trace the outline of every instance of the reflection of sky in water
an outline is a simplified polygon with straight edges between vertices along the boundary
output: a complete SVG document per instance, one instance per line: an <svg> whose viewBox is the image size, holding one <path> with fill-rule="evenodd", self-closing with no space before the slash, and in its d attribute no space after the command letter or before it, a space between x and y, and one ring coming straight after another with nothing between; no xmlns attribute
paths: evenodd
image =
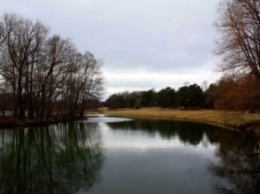
<svg viewBox="0 0 260 194"><path fill-rule="evenodd" d="M173 136L169 139L163 138L159 132L149 133L143 130L128 130L124 129L120 130L114 130L109 127L106 123L111 123L131 121L134 119L114 117L107 117L101 114L89 115L88 119L80 122L93 123L98 123L101 134L102 134L103 146L105 149L120 150L128 150L135 149L141 151L147 151L151 149L170 149L174 148L183 149L188 148L190 153L200 153L209 157L213 157L214 151L219 144L211 144L208 140L205 134L204 134L202 139L198 145L192 145L184 142L180 140L178 136Z"/></svg>
<svg viewBox="0 0 260 194"><path fill-rule="evenodd" d="M108 125L104 123L99 123L100 128L102 131L103 140L105 148L124 149L139 149L144 151L150 149L161 149L183 147L189 146L191 150L194 147L193 151L205 152L207 150L214 150L216 147L216 145L212 145L207 139L207 138L204 134L204 136L201 142L197 145L196 146L192 145L185 144L177 137L176 136L171 139L162 139L161 135L157 132L153 133L155 134L150 134L145 131L137 130L133 131L129 130L116 130L110 129Z"/></svg>
<svg viewBox="0 0 260 194"><path fill-rule="evenodd" d="M170 194L174 193L179 194L220 194L218 187L225 190L231 189L229 193L250 193L256 184L259 170L256 170L256 174L252 174L252 168L259 169L255 165L259 164L257 149L253 139L242 134L208 125L186 122L150 120L134 120L122 118L94 116L82 121L33 128L0 130L0 139L1 158L0 173L2 177L0 193L4 193L5 186L13 188L17 183L18 174L23 185L27 180L30 185L34 185L39 191L43 188L49 189L49 185L59 185L56 193L67 190L74 191L78 194L100 194L105 193L122 194ZM54 173L55 179L46 175L50 170ZM34 193L47 193L43 191ZM10 180L15 183L10 185ZM29 189L25 186L22 190ZM39 174L35 173L40 170Z"/></svg>
<svg viewBox="0 0 260 194"><path fill-rule="evenodd" d="M124 194L137 193L148 194L163 193L172 193L173 190L177 193L215 193L210 182L214 179L209 173L206 167L210 162L217 163L218 159L215 155L215 151L219 144L211 144L204 133L200 142L195 145L182 141L177 134L172 134L167 138L162 136L159 130L155 130L151 131L143 129L137 125L135 129L131 129L130 124L125 128L120 128L121 125L116 125L116 128L112 128L108 122L117 122L130 121L125 119L107 117L99 118L88 118L92 122L97 121L102 138L103 146L106 159L102 172L103 180L87 192L91 194L106 193ZM205 183L201 186L199 183Z"/></svg>
<svg viewBox="0 0 260 194"><path fill-rule="evenodd" d="M85 120L80 121L80 122L93 123L105 123L120 122L131 121L132 119L127 118L111 117L107 117L101 114L92 114L94 115L89 115L87 119Z"/></svg>
<svg viewBox="0 0 260 194"><path fill-rule="evenodd" d="M231 189L235 185L226 178L219 176L210 169L220 165L230 155L218 155L220 149L225 147L228 150L237 145L241 145L240 140L233 142L229 139L237 135L237 139L241 134L225 130L208 125L193 123L169 121L152 121L134 120L122 118L108 117L90 117L87 122L91 123L96 122L97 126L95 130L98 130L102 138L102 144L105 161L101 172L102 176L102 180L98 182L88 191L80 190L77 194L99 194L104 193L123 194L157 194L159 193L170 194L174 193L179 194L199 194L203 193L212 194L220 194L216 188L220 186L226 189Z"/></svg>

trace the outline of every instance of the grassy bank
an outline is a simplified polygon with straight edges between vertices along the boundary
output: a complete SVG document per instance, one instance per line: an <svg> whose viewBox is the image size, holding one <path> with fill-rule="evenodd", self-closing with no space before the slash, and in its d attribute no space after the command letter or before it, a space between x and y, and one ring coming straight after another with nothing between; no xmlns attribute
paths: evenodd
<svg viewBox="0 0 260 194"><path fill-rule="evenodd" d="M135 117L150 118L174 119L188 120L193 121L202 122L221 125L224 126L254 134L260 137L260 114L248 114L250 113L241 114L241 112L228 111L210 110L186 110L184 111L172 109L148 108L144 108L140 109L132 109L112 110L102 109L103 113L108 115L115 116Z"/></svg>

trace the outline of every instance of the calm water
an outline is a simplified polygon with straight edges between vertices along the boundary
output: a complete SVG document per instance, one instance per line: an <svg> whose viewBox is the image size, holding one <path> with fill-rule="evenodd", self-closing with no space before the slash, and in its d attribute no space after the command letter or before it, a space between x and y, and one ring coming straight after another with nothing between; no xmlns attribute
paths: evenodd
<svg viewBox="0 0 260 194"><path fill-rule="evenodd" d="M42 193L109 194L221 194L225 193L246 194L254 194L259 193L260 183L260 154L256 139L245 135L213 126L202 124L187 122L148 120L136 120L106 117L95 117L88 120L42 127L6 129L0 130L0 193Z"/></svg>

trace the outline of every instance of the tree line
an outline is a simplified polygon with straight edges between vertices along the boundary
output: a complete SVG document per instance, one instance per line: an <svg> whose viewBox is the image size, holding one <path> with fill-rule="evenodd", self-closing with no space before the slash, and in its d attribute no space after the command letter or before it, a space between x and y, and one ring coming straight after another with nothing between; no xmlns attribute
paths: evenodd
<svg viewBox="0 0 260 194"><path fill-rule="evenodd" d="M184 109L189 108L199 108L203 106L204 98L203 90L196 84L192 84L194 85L184 86L178 89L178 91L170 87L164 88L157 92L153 89L145 91L138 91L130 92L126 91L121 93L117 93L110 96L105 102L105 106L111 109L126 108L130 108L151 107L158 106L162 108L173 108L180 107Z"/></svg>
<svg viewBox="0 0 260 194"><path fill-rule="evenodd" d="M131 92L125 91L120 93L112 94L103 104L110 109L132 108L151 107L172 108L176 108L184 110L189 109L199 109L204 108L209 109L236 110L244 112L247 111L254 112L260 109L260 92L258 84L252 77L237 77L225 75L219 80L215 83L211 84L202 90L202 87L196 84L189 85L187 86L183 86L176 90L174 88L168 87L162 89L157 92L153 89L145 91L137 91Z"/></svg>
<svg viewBox="0 0 260 194"><path fill-rule="evenodd" d="M81 53L71 41L63 38L58 35L51 35L50 30L39 21L35 22L18 16L13 14L5 14L0 20L0 115L1 117L12 116L22 119L29 118L44 121L48 118L63 118L70 119L83 117L86 109L88 107L99 99L102 89L103 80L101 68L102 62L96 59L94 55L90 52Z"/></svg>

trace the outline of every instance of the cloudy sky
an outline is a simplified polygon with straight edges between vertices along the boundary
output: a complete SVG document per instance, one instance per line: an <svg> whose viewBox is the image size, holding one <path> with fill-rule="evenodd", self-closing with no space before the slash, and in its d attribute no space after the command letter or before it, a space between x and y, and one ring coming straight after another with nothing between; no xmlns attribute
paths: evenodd
<svg viewBox="0 0 260 194"><path fill-rule="evenodd" d="M209 83L216 81L220 75L216 70L217 68L216 61L212 53L217 35L213 25L216 15L218 0L0 0L0 12L2 16L5 13L15 13L23 17L34 21L38 20L51 29L51 34L58 34L65 38L69 38L77 47L81 52L90 51L98 58L102 60L104 64L103 69L105 80L105 91L104 98L113 93L122 91L145 90L153 88L158 90L167 86L177 89L187 83L201 85L205 80Z"/></svg>

